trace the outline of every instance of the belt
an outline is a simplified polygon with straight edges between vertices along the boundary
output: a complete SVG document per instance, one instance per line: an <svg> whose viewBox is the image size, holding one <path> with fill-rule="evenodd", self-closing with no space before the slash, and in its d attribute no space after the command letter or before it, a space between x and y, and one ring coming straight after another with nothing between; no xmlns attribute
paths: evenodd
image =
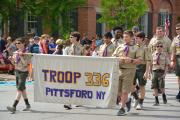
<svg viewBox="0 0 180 120"><path fill-rule="evenodd" d="M28 73L28 71L25 71L15 70L16 72L23 73Z"/></svg>
<svg viewBox="0 0 180 120"><path fill-rule="evenodd" d="M159 69L155 70L152 71L154 72L165 72L165 70Z"/></svg>
<svg viewBox="0 0 180 120"><path fill-rule="evenodd" d="M180 55L176 55L177 58L180 58Z"/></svg>

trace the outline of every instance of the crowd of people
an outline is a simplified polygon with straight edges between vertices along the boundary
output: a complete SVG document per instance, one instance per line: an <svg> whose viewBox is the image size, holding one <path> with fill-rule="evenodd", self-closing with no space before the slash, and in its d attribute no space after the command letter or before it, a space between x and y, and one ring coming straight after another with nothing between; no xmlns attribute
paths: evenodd
<svg viewBox="0 0 180 120"><path fill-rule="evenodd" d="M27 37L23 37L13 40L9 36L5 42L2 38L0 42L1 47L0 52L0 63L1 65L5 64L5 60L9 60L15 67L15 71L17 87L17 95L13 105L7 107L8 110L15 113L17 105L22 95L24 99L26 106L25 110L30 110L30 105L26 93L25 81L29 73L29 79L32 79L32 67L30 59L28 56L23 54L25 53L46 54L63 55L92 56L109 57L113 56L119 58L120 65L119 88L117 98L117 104L120 108L117 114L119 116L125 115L126 111L130 111L131 105L131 98L127 98L130 93L134 99L133 107L138 110L142 110L146 91L145 88L147 79L151 79L154 98L155 101L153 105L157 106L160 104L158 97L160 93L162 96L163 104L167 103L165 88L165 76L169 68L175 69L176 73L178 77L178 83L179 87L178 92L176 99L180 100L180 22L176 27L177 36L172 40L165 36L163 27L157 27L156 32L151 40L146 37L145 33L140 31L137 26L133 27L132 30L128 30L124 31L121 27L116 27L110 32L105 33L102 38L98 36L93 37L92 39L88 39L87 35L83 34L82 40L79 32L72 32L68 40L58 39L51 37L47 34L43 34L41 37L37 36L31 35ZM63 105L67 109L72 109L71 105Z"/></svg>

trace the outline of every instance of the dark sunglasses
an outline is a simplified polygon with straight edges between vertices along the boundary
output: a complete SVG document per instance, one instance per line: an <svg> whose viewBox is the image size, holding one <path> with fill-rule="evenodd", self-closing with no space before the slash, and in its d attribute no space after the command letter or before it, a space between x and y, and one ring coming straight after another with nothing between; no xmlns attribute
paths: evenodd
<svg viewBox="0 0 180 120"><path fill-rule="evenodd" d="M176 30L180 30L180 28L176 28Z"/></svg>
<svg viewBox="0 0 180 120"><path fill-rule="evenodd" d="M20 42L16 42L18 43L14 43L17 44L22 44Z"/></svg>
<svg viewBox="0 0 180 120"><path fill-rule="evenodd" d="M164 46L160 45L155 47L161 47L162 48Z"/></svg>

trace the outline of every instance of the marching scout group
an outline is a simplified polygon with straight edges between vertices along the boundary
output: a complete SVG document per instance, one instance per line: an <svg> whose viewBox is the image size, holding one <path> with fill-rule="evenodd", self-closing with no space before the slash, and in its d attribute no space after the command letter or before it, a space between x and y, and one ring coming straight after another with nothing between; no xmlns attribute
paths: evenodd
<svg viewBox="0 0 180 120"><path fill-rule="evenodd" d="M154 101L154 105L156 106L160 105L158 97L160 93L162 96L163 104L167 104L167 100L165 90L165 76L169 68L175 69L176 74L178 78L178 83L179 87L178 92L176 99L180 100L180 22L176 27L177 36L171 41L168 37L164 35L164 27L156 27L156 33L148 44L145 33L139 32L137 27L133 27L133 31L129 30L123 32L122 28L118 27L113 30L114 34L114 38L110 32L105 33L103 37L103 44L98 47L94 47L92 50L91 47L80 44L80 32L72 32L70 35L70 44L64 47L62 40L58 39L55 54L62 55L74 55L81 56L85 55L92 56L111 57L111 56L119 58L119 74L119 89L117 97L117 103L120 107L120 108L117 114L119 116L126 115L127 112L130 111L131 105L131 99L127 97L130 93L134 99L134 105L135 109L139 110L143 109L143 103L145 96L145 87L147 79L151 79L152 83L151 88L153 89ZM28 101L25 84L26 79L28 76L28 65L31 61L30 60L31 55L25 54L25 53L29 52L26 47L27 47L27 37L22 37L16 39L15 43L17 50L13 56L8 59L15 65L16 84L17 88L17 94L14 102L12 106L8 106L7 108L11 113L15 113L17 105L22 95L24 100L26 107L24 111L30 110L31 107ZM68 109L72 109L71 105L64 105L64 108Z"/></svg>

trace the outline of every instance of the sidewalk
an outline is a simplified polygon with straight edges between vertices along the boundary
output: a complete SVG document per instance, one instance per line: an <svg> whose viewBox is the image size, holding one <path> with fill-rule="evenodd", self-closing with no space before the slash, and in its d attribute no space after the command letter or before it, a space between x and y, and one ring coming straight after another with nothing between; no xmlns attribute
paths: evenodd
<svg viewBox="0 0 180 120"><path fill-rule="evenodd" d="M0 73L0 81L4 81L15 80L15 75L11 75L6 73Z"/></svg>

